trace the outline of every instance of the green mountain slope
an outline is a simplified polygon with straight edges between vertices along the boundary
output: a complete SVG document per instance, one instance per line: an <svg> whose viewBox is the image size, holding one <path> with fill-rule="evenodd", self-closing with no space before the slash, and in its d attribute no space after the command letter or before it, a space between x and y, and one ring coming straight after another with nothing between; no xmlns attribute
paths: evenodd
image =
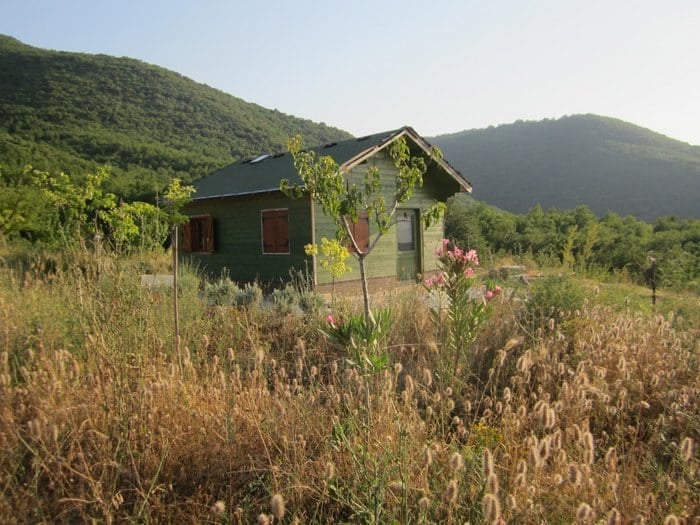
<svg viewBox="0 0 700 525"><path fill-rule="evenodd" d="M475 197L505 210L522 213L539 203L545 208L571 209L580 204L585 204L598 214L613 211L623 215L630 214L649 221L663 215L700 216L700 147L686 144L623 121L594 115L580 115L539 122L523 122L438 136L429 140L442 149L446 158L473 182Z"/></svg>
<svg viewBox="0 0 700 525"><path fill-rule="evenodd" d="M27 164L54 171L83 172L100 164L112 164L115 175L114 189L125 195L135 195L153 190L174 174L191 181L240 157L284 149L289 136L300 133L308 143L321 143L352 137L346 132L249 103L165 69L127 58L43 50L26 45L13 38L0 35L0 163L8 170L16 170Z"/></svg>

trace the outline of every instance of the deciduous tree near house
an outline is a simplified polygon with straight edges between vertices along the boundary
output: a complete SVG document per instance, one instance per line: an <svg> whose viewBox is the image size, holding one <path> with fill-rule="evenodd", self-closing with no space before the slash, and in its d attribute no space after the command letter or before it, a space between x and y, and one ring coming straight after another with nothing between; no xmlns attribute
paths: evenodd
<svg viewBox="0 0 700 525"><path fill-rule="evenodd" d="M164 206L167 217L167 221L171 228L172 247L173 257L173 306L174 312L175 346L176 351L179 355L179 344L180 340L179 327L178 282L178 227L187 221L187 217L181 213L182 208L190 199L195 190L192 186L182 186L180 178L174 178L164 193Z"/></svg>
<svg viewBox="0 0 700 525"><path fill-rule="evenodd" d="M410 199L416 187L421 187L427 168L426 159L421 156L412 156L409 146L403 137L396 140L387 148L396 170L392 196L387 200L383 192L381 170L375 166L370 166L364 174L360 183L349 180L347 171L343 170L331 156L318 156L316 152L304 150L301 138L297 136L289 141L288 148L294 158L294 166L303 182L303 186L291 185L287 179L281 181L280 189L287 195L298 198L308 193L314 201L320 204L325 214L335 222L337 239L341 242L349 243L352 248L349 253L358 260L362 286L364 313L366 323L374 322L371 310L366 272L365 261L382 237L394 223L396 210ZM374 236L367 247L360 246L354 235L353 224L357 223L360 215L366 213L370 224L374 226ZM441 217L445 207L443 203L437 203L421 213L426 227ZM435 148L431 152L431 158L441 158L441 152Z"/></svg>

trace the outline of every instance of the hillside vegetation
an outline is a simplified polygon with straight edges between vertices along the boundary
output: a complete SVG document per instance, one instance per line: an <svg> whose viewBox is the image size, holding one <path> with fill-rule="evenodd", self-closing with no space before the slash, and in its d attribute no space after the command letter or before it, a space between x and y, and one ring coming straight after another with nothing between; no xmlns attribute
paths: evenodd
<svg viewBox="0 0 700 525"><path fill-rule="evenodd" d="M639 283L690 290L700 292L700 218L661 217L651 225L631 216L622 217L613 211L598 219L587 206L578 206L572 210L543 209L537 205L525 214L514 214L475 200L463 194L458 194L449 200L445 224L446 236L469 248L478 250L484 259L496 256L530 257L544 265L560 265L581 273L594 272L601 276L607 274L623 274Z"/></svg>
<svg viewBox="0 0 700 525"><path fill-rule="evenodd" d="M43 170L85 173L105 164L112 165L111 190L127 197L147 193L165 186L174 175L189 182L237 158L284 149L290 136L301 133L311 145L351 137L346 132L252 104L162 68L128 58L44 50L26 45L10 37L0 35L0 163L5 171L19 172L27 163Z"/></svg>
<svg viewBox="0 0 700 525"><path fill-rule="evenodd" d="M347 132L257 106L186 78L174 72L133 59L45 50L29 46L0 34L0 169L17 175L27 163L41 170L73 174L93 172L101 165L110 164L112 171L108 189L129 199L159 190L175 176L188 183L238 158L285 149L288 137L300 133L309 145L351 137ZM691 146L619 120L591 115L581 115L539 122L523 122L435 137L431 142L443 149L446 158L474 183L474 197L505 210L522 213L536 205L566 209L585 204L599 216L611 211L652 221L665 214L697 218L700 198L700 146Z"/></svg>
<svg viewBox="0 0 700 525"><path fill-rule="evenodd" d="M586 205L598 215L613 211L621 215L632 215L650 222L661 216L699 217L700 210L700 147L686 144L623 121L594 115L578 115L537 122L522 122L434 137L431 141L443 150L444 156L473 182L475 198L508 211L523 213L538 204L545 208L572 209L579 205Z"/></svg>

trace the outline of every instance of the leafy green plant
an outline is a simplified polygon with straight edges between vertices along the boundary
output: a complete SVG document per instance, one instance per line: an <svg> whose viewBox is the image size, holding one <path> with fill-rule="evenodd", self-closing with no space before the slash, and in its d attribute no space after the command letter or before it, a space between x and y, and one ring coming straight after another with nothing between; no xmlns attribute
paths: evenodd
<svg viewBox="0 0 700 525"><path fill-rule="evenodd" d="M242 288L238 288L234 294L233 299L233 305L240 307L252 307L260 305L263 299L263 292L257 282L247 283Z"/></svg>
<svg viewBox="0 0 700 525"><path fill-rule="evenodd" d="M270 301L275 309L282 314L288 314L292 313L303 314L316 314L325 306L325 302L323 298L314 288L311 276L307 270L303 270L291 269L289 273L289 280L283 287L273 290L269 297Z"/></svg>
<svg viewBox="0 0 700 525"><path fill-rule="evenodd" d="M205 283L203 293L207 304L211 306L230 306L234 304L236 296L240 291L239 287L227 276L223 275L218 279L212 282Z"/></svg>
<svg viewBox="0 0 700 525"><path fill-rule="evenodd" d="M391 308L378 309L373 312L373 320L368 321L364 315L356 315L350 316L344 321L336 320L331 313L325 318L328 325L322 332L333 344L347 350L351 353L351 362L364 371L376 372L386 367L389 361L388 353L381 349L387 338L393 322Z"/></svg>
<svg viewBox="0 0 700 525"><path fill-rule="evenodd" d="M352 268L345 263L346 259L350 256L350 252L336 239L328 239L323 236L321 240L320 251L322 255L319 259L320 266L327 271L332 276L332 288L331 295L334 297L335 280L352 271ZM319 246L315 244L307 244L305 247L305 253L310 256L317 256L319 252Z"/></svg>
<svg viewBox="0 0 700 525"><path fill-rule="evenodd" d="M296 291L292 286L286 286L283 288L278 288L273 290L270 294L269 299L276 312L283 315L294 313L298 306L296 299L295 301Z"/></svg>

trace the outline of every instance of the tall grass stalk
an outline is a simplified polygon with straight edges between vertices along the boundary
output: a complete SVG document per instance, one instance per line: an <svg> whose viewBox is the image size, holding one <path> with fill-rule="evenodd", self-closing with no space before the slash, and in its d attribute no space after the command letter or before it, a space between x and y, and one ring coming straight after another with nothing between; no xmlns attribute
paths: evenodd
<svg viewBox="0 0 700 525"><path fill-rule="evenodd" d="M367 375L319 331L327 326L324 312L284 312L261 304L210 306L200 292L200 277L183 267L179 291L181 314L181 352L174 352L170 290L140 287L140 262L103 255L99 275L90 255L77 252L69 257L35 261L20 271L0 266L0 522L193 522L252 523L261 515L276 522L457 523L493 520L526 523L602 520L659 523L670 517L687 522L700 513L697 500L700 432L700 371L697 332L672 318L598 304L592 292L576 310L558 312L531 336L527 304L501 294L477 332L459 372L441 382L434 379L443 358L427 304L411 293L386 301L394 320L378 351L387 354L385 366Z"/></svg>

